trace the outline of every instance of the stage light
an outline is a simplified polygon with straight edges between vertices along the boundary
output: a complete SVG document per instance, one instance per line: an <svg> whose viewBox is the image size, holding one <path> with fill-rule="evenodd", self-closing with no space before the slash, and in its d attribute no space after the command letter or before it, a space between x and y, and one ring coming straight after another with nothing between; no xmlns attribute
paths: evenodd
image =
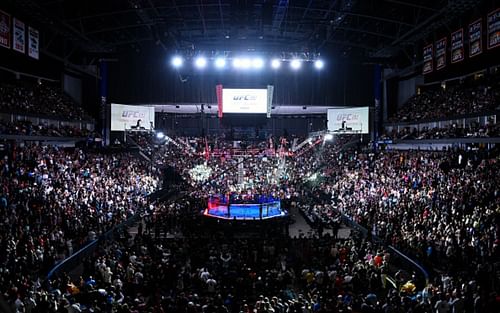
<svg viewBox="0 0 500 313"><path fill-rule="evenodd" d="M172 62L172 64L175 68L179 68L181 65L182 67L183 61L182 57L178 56L174 56L172 59L171 64Z"/></svg>
<svg viewBox="0 0 500 313"><path fill-rule="evenodd" d="M333 139L333 134L327 134L324 136L324 140L326 141L329 141Z"/></svg>
<svg viewBox="0 0 500 313"><path fill-rule="evenodd" d="M281 65L281 61L278 59L273 59L271 63L271 67L274 69L278 69Z"/></svg>
<svg viewBox="0 0 500 313"><path fill-rule="evenodd" d="M237 58L234 58L233 61L233 67L236 68L240 68L242 66L242 62L241 59Z"/></svg>
<svg viewBox="0 0 500 313"><path fill-rule="evenodd" d="M297 59L293 59L290 64L290 65L292 69L297 70L301 67L301 61Z"/></svg>
<svg viewBox="0 0 500 313"><path fill-rule="evenodd" d="M248 58L245 58L241 59L241 68L246 69L250 68L252 64L251 60Z"/></svg>
<svg viewBox="0 0 500 313"><path fill-rule="evenodd" d="M256 58L252 60L252 67L256 69L260 69L264 66L264 62L263 59L259 58Z"/></svg>
<svg viewBox="0 0 500 313"><path fill-rule="evenodd" d="M158 132L156 135L157 139L163 139L165 136L163 132Z"/></svg>
<svg viewBox="0 0 500 313"><path fill-rule="evenodd" d="M318 70L323 68L324 66L324 62L321 60L316 60L314 63L315 68L318 69Z"/></svg>
<svg viewBox="0 0 500 313"><path fill-rule="evenodd" d="M226 63L225 59L223 58L217 58L215 62L215 66L218 68L224 68Z"/></svg>
<svg viewBox="0 0 500 313"><path fill-rule="evenodd" d="M196 67L202 69L200 68L205 68L205 67L207 63L207 62L206 58L202 57L197 57L195 61L195 65Z"/></svg>

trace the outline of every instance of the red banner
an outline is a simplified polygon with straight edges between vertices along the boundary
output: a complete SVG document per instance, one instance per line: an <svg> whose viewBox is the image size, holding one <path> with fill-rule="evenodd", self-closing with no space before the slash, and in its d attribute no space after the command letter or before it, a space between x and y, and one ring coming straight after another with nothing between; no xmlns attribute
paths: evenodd
<svg viewBox="0 0 500 313"><path fill-rule="evenodd" d="M11 19L10 15L2 11L0 11L0 46L7 48L10 48L11 44L10 45L11 29Z"/></svg>
<svg viewBox="0 0 500 313"><path fill-rule="evenodd" d="M223 85L219 84L220 85L216 85L216 92L218 104L218 117L221 118L223 117L223 102L222 95Z"/></svg>

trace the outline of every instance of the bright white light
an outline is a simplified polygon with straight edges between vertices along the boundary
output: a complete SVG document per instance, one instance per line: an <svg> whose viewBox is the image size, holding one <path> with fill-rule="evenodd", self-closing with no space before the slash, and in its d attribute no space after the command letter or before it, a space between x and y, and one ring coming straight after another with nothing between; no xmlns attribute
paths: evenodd
<svg viewBox="0 0 500 313"><path fill-rule="evenodd" d="M293 59L290 64L290 65L292 69L297 70L301 67L301 61L297 59Z"/></svg>
<svg viewBox="0 0 500 313"><path fill-rule="evenodd" d="M278 59L273 59L271 63L271 67L274 69L278 69L281 65L281 61Z"/></svg>
<svg viewBox="0 0 500 313"><path fill-rule="evenodd" d="M244 69L246 69L250 68L252 63L250 59L246 58L243 58L241 61L241 67Z"/></svg>
<svg viewBox="0 0 500 313"><path fill-rule="evenodd" d="M333 134L327 134L324 136L324 140L326 141L329 141L333 139Z"/></svg>
<svg viewBox="0 0 500 313"><path fill-rule="evenodd" d="M198 68L203 68L207 65L207 61L206 58L202 57L197 57L199 58L196 58L195 62L195 66Z"/></svg>
<svg viewBox="0 0 500 313"><path fill-rule="evenodd" d="M163 139L165 136L163 132L158 132L156 135L157 139Z"/></svg>
<svg viewBox="0 0 500 313"><path fill-rule="evenodd" d="M218 68L222 68L225 67L226 62L224 58L217 58L215 62L215 66Z"/></svg>
<svg viewBox="0 0 500 313"><path fill-rule="evenodd" d="M263 59L259 58L256 58L252 60L252 67L256 69L259 69L263 67L264 66L264 62Z"/></svg>
<svg viewBox="0 0 500 313"><path fill-rule="evenodd" d="M173 57L171 62L174 67L177 68L181 66L182 66L183 62L183 59L179 56L175 56Z"/></svg>
<svg viewBox="0 0 500 313"><path fill-rule="evenodd" d="M238 68L242 67L242 63L241 59L237 58L236 58L234 59L233 60L233 66L234 68Z"/></svg>
<svg viewBox="0 0 500 313"><path fill-rule="evenodd" d="M318 69L322 69L324 66L324 62L321 60L316 60L314 63L315 68Z"/></svg>

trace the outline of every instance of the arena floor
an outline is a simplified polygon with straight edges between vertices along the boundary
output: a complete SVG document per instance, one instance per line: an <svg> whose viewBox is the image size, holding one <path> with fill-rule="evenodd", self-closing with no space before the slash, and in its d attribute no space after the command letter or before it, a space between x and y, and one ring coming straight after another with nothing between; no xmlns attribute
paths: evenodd
<svg viewBox="0 0 500 313"><path fill-rule="evenodd" d="M257 204L253 205L232 205L228 212L227 206L219 206L210 208L205 211L205 216L211 216L219 218L228 219L246 220L251 219L260 219L261 210L260 205ZM262 209L262 219L266 219L278 217L282 217L286 215L286 213L280 209L279 205L278 207L271 207Z"/></svg>

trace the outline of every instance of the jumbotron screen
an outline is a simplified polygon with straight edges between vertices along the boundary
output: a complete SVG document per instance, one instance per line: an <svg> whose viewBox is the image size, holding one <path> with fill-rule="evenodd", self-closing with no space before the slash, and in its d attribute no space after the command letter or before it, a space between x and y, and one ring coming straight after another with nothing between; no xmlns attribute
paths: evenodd
<svg viewBox="0 0 500 313"><path fill-rule="evenodd" d="M335 108L328 109L327 113L328 123L328 132L350 134L369 134L369 107L337 107Z"/></svg>
<svg viewBox="0 0 500 313"><path fill-rule="evenodd" d="M111 103L111 131L121 131L133 129L142 130L149 130L152 126L154 129L155 115L154 106L126 105Z"/></svg>
<svg viewBox="0 0 500 313"><path fill-rule="evenodd" d="M223 113L267 113L267 104L268 98L267 94L268 90L266 89L230 89L224 88L222 92L223 108Z"/></svg>

